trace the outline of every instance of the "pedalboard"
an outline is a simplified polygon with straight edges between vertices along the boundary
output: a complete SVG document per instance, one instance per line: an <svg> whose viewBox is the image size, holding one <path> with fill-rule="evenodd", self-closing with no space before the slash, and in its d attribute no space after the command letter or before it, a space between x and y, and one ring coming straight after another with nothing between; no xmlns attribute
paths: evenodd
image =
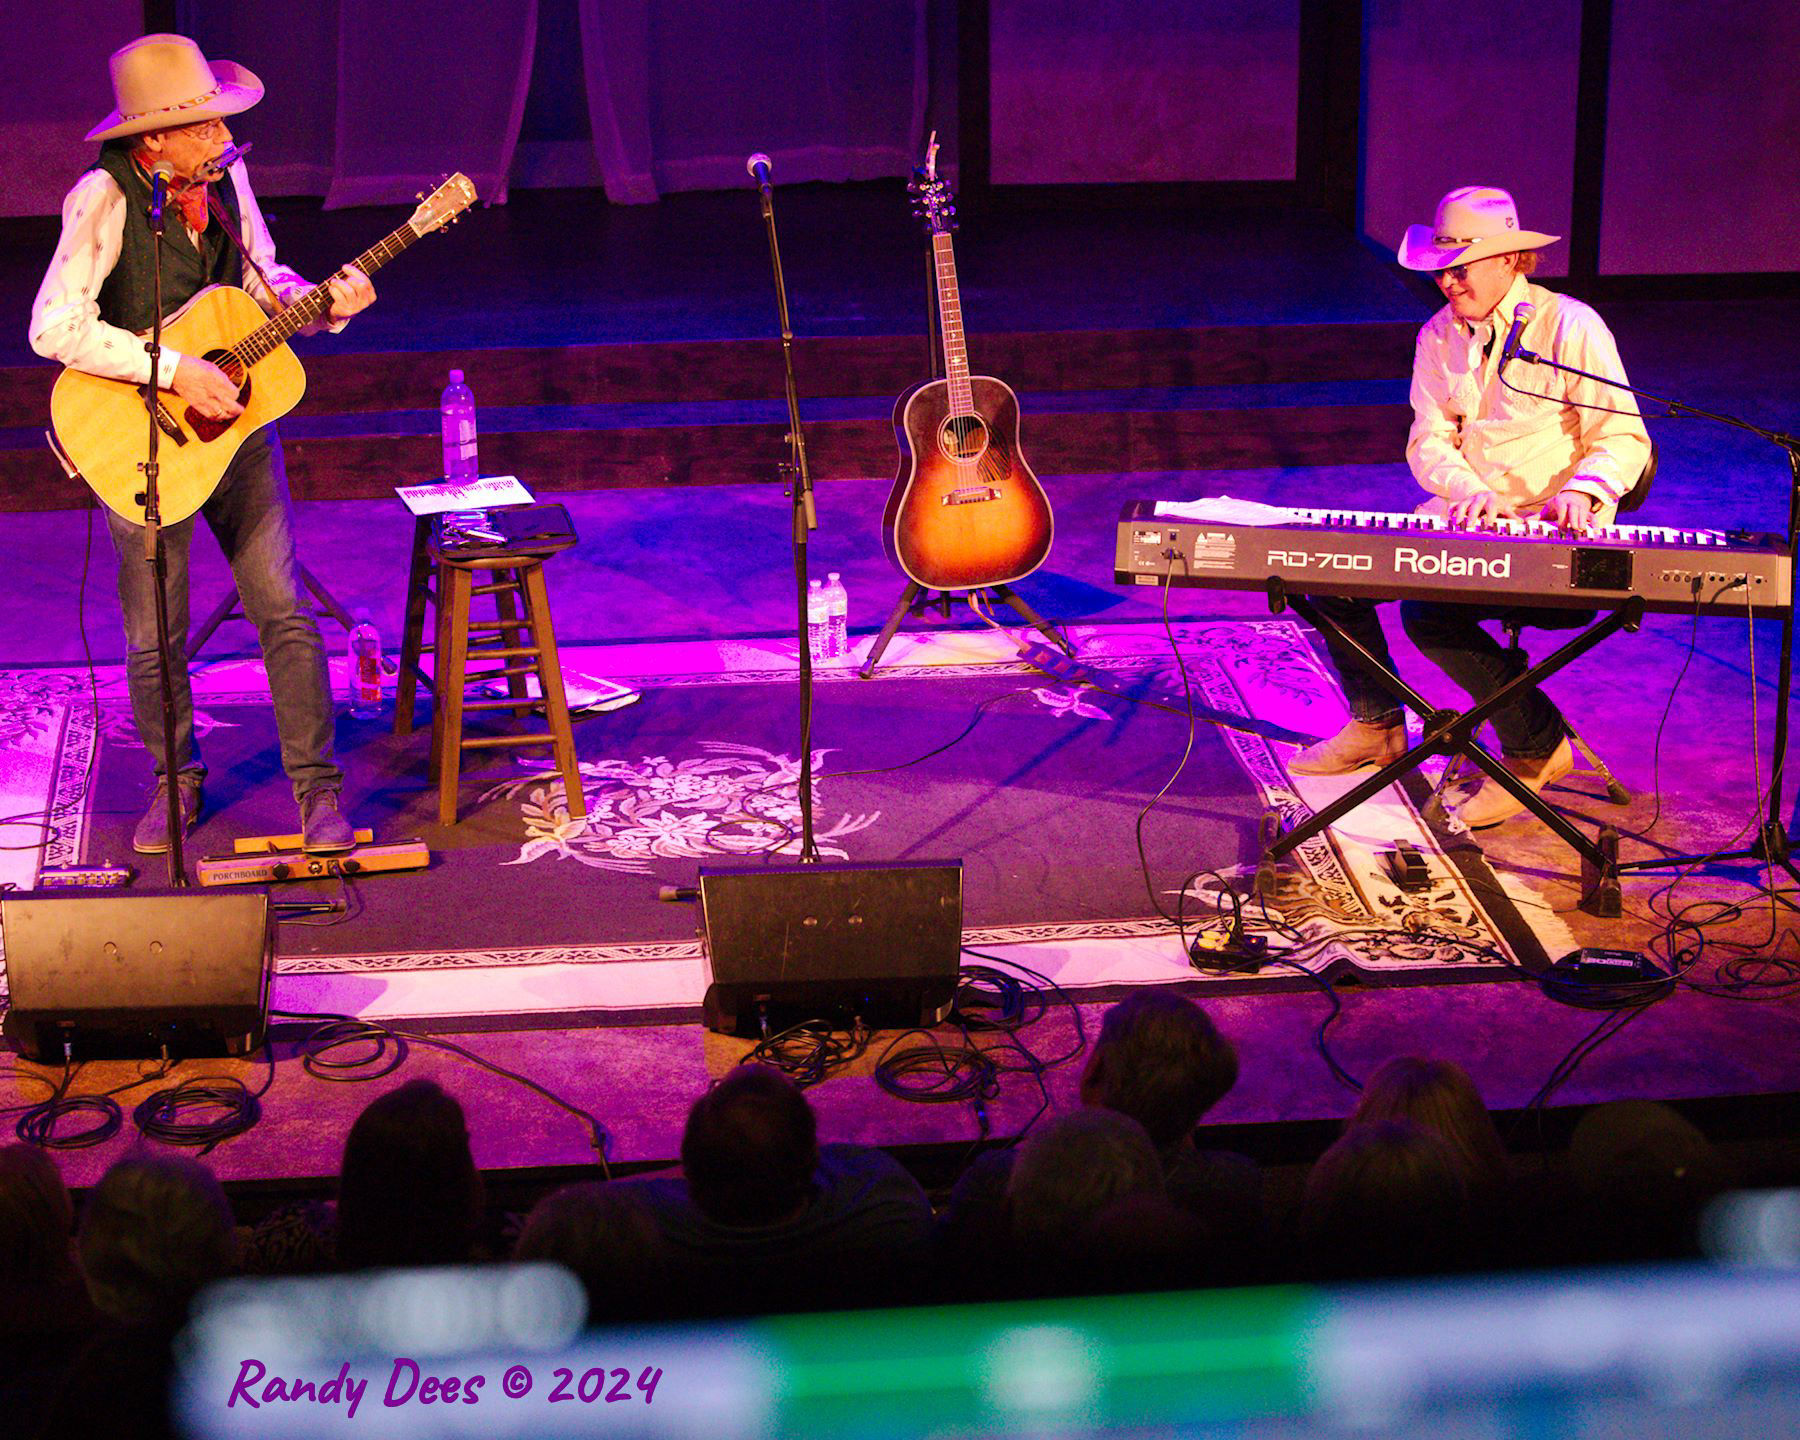
<svg viewBox="0 0 1800 1440"><path fill-rule="evenodd" d="M37 890L71 889L84 890L121 888L129 885L136 876L135 868L127 866L95 865L44 869L39 872L35 886Z"/></svg>

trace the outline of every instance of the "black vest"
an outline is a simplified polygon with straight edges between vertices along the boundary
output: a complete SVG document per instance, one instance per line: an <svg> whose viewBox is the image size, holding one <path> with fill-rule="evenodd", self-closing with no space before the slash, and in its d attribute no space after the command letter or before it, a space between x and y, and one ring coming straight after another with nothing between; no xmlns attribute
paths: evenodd
<svg viewBox="0 0 1800 1440"><path fill-rule="evenodd" d="M131 159L127 146L111 141L102 148L96 167L110 175L126 197L126 220L119 259L99 290L98 303L102 321L135 332L148 331L154 319L154 242L149 223L150 183ZM196 247L172 200L167 204L162 267L163 310L165 318L210 284L242 284L242 262L214 216ZM215 184L213 191L238 230L239 208L235 185L227 180Z"/></svg>

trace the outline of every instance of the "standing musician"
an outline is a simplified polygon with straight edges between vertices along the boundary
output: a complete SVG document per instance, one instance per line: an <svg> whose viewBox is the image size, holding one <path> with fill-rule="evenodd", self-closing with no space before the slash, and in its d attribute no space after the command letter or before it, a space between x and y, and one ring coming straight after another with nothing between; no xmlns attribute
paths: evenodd
<svg viewBox="0 0 1800 1440"><path fill-rule="evenodd" d="M250 71L229 62L210 65L192 39L152 33L118 50L109 61L117 109L85 137L103 142L99 157L64 199L60 240L33 306L29 339L37 353L97 376L141 385L151 378L143 338L154 318L154 242L148 217L155 166L170 166L169 207L180 218L168 226L163 247L163 308L172 313L209 284L241 285L271 314L311 286L281 264L240 160L219 175L213 168L232 140L226 121L260 101L264 86ZM294 788L306 850L337 853L352 848L355 836L338 803L343 776L334 759L334 710L321 634L301 591L292 506L278 437L272 424L246 438L202 511L230 564L245 611L257 628L277 720L282 765ZM163 854L171 844L152 567L143 559L142 530L108 509L128 651L129 688L137 731L157 767L155 793L132 838L138 853ZM194 520L166 527L171 672L175 701L175 756L183 825L190 830L199 817L204 769L195 740L187 656L189 552ZM227 419L242 413L237 384L208 360L163 348L157 382L208 418ZM330 280L332 331L374 301L374 289L362 271L348 266Z"/></svg>
<svg viewBox="0 0 1800 1440"><path fill-rule="evenodd" d="M1649 459L1650 443L1632 395L1613 386L1545 369L1510 368L1507 389L1500 377L1503 346L1522 305L1532 307L1520 336L1522 345L1552 360L1626 382L1613 335L1591 307L1528 282L1542 248L1561 238L1520 228L1512 195L1494 187L1468 186L1445 195L1432 225L1411 225L1397 256L1402 267L1432 274L1447 302L1418 332L1411 388L1413 419L1406 454L1414 478L1434 497L1419 508L1459 527L1482 528L1502 518L1532 517L1577 534L1611 521L1619 500L1635 486ZM1502 647L1480 622L1512 617L1515 606L1407 600L1401 604L1403 626L1415 644L1478 702L1523 672L1520 657ZM1358 665L1348 647L1328 634L1327 643L1353 719L1334 736L1301 750L1288 764L1292 774L1336 774L1387 763L1407 748L1400 702ZM1492 716L1506 766L1534 792L1567 774L1573 763L1566 724L1550 700L1534 688ZM1374 600L1320 597L1314 602L1378 659L1392 667ZM1496 825L1524 808L1499 786L1484 782L1456 813L1470 829ZM1542 622L1547 611L1522 612Z"/></svg>

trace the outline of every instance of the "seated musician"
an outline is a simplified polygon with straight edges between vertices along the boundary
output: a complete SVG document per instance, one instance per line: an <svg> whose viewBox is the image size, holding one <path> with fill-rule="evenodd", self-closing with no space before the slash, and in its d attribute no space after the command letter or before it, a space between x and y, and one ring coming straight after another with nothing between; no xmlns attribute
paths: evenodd
<svg viewBox="0 0 1800 1440"><path fill-rule="evenodd" d="M1596 374L1626 379L1614 338L1589 306L1529 282L1540 249L1561 237L1520 229L1513 197L1498 188L1470 186L1446 194L1431 226L1412 225L1397 255L1402 267L1432 274L1447 302L1418 334L1411 390L1414 416L1406 451L1412 474L1433 498L1419 508L1462 528L1485 529L1501 518L1532 517L1577 533L1611 522L1618 501L1635 485L1650 456L1650 443L1632 395L1611 386L1515 361L1506 369L1506 383L1547 398L1532 398L1501 385L1500 355L1519 304L1536 307L1520 335L1522 348ZM1514 614L1506 604L1408 600L1402 603L1402 625L1415 644L1478 702L1523 671L1520 664L1480 623ZM1334 736L1301 750L1288 765L1293 774L1337 774L1388 762L1407 748L1400 704L1378 681L1363 672L1346 646L1328 635L1327 640L1353 719ZM1491 717L1507 767L1534 791L1552 783L1573 767L1566 725L1551 701L1535 688ZM1373 600L1319 598L1317 606L1391 669L1386 643ZM1484 782L1457 812L1470 829L1498 824L1524 808L1499 786ZM1549 611L1520 612L1541 621Z"/></svg>

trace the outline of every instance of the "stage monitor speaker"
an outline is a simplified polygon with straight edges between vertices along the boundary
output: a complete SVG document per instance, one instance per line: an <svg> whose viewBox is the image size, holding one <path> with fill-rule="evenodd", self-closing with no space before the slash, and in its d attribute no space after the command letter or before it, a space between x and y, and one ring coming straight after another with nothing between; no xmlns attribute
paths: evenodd
<svg viewBox="0 0 1800 1440"><path fill-rule="evenodd" d="M3 1033L22 1054L50 1064L64 1060L66 1044L75 1058L176 1055L245 1054L263 1040L274 937L267 892L248 889L229 892L108 893L22 892L0 895L0 935L10 996Z"/></svg>
<svg viewBox="0 0 1800 1440"><path fill-rule="evenodd" d="M890 864L832 863L701 869L699 882L708 969L703 1022L712 1031L756 1034L766 1013L772 1024L842 1011L873 1026L934 1024L945 1016L955 995L962 943L962 862L920 861Z"/></svg>

